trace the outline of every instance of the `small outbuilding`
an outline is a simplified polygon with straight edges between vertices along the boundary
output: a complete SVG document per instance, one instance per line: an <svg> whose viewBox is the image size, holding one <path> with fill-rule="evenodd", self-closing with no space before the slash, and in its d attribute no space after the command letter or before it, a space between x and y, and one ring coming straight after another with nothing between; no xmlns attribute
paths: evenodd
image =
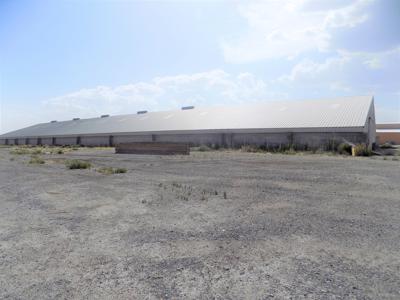
<svg viewBox="0 0 400 300"><path fill-rule="evenodd" d="M134 114L112 116L103 115L96 118L84 119L75 118L69 121L50 121L7 133L0 136L0 144L19 145L27 144L32 145L72 145L95 146L112 146L119 143L140 142L160 142L183 143L191 145L213 145L223 147L239 147L243 145L253 145L269 147L275 147L283 145L293 145L298 147L319 148L325 147L333 142L338 143L346 141L353 143L364 143L370 145L375 144L375 116L373 96L356 96L325 100L271 102L232 106L198 107L188 106L178 110L156 112L140 111Z"/></svg>

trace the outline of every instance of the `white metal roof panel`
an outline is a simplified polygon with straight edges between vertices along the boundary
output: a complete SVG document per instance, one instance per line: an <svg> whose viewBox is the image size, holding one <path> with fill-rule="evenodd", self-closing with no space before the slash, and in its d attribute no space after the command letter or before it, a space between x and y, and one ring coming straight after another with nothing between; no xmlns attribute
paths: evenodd
<svg viewBox="0 0 400 300"><path fill-rule="evenodd" d="M368 116L369 110L373 102L373 96L357 96L325 100L278 102L268 102L259 104L219 107L197 107L193 109L157 112L150 112L143 114L136 114L112 116L104 118L95 118L66 121L51 123L43 123L4 134L0 138L48 136L127 133L146 132L183 131L203 130L266 129L337 128L364 127Z"/></svg>
<svg viewBox="0 0 400 300"><path fill-rule="evenodd" d="M377 129L376 132L379 133L400 133L400 129Z"/></svg>
<svg viewBox="0 0 400 300"><path fill-rule="evenodd" d="M400 129L400 123L378 123L377 125L376 123L376 128L379 129Z"/></svg>

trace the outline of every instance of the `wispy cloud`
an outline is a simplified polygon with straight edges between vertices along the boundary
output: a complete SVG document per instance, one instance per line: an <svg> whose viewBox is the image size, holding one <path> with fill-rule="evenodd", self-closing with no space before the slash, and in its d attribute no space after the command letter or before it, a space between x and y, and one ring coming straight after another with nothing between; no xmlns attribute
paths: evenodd
<svg viewBox="0 0 400 300"><path fill-rule="evenodd" d="M225 60L232 63L245 63L274 58L291 58L308 51L325 51L332 50L331 40L337 29L351 28L363 23L368 19L368 7L372 0L338 1L308 0L271 0L267 1L252 1L240 4L238 9L241 16L246 19L248 26L247 31L231 38L222 40L221 45Z"/></svg>
<svg viewBox="0 0 400 300"><path fill-rule="evenodd" d="M400 78L400 69L397 67L400 62L400 46L395 48L378 52L352 52L339 50L335 56L328 58L321 62L310 59L305 59L294 65L289 74L283 75L278 80L282 82L288 81L300 83L317 82L322 86L325 84L331 84L332 81L343 80L355 86L359 84L363 84L363 79L367 78L371 80L375 73L383 72L386 74L392 74L393 78ZM380 78L376 78L375 84L380 83ZM388 84L387 89L391 88ZM386 75L384 80L387 80Z"/></svg>
<svg viewBox="0 0 400 300"><path fill-rule="evenodd" d="M43 101L43 106L54 115L69 117L74 116L88 117L106 113L117 114L134 112L140 109L154 110L179 108L180 106L189 104L198 105L227 104L260 100L268 96L267 85L263 80L256 78L252 73L241 73L234 75L218 69L206 72L190 74L184 74L173 76L157 77L148 82L140 82L112 87L108 86L100 86L76 91Z"/></svg>
<svg viewBox="0 0 400 300"><path fill-rule="evenodd" d="M267 83L253 74L246 72L232 74L219 69L204 72L160 77L156 77L147 82L135 82L130 84L115 86L98 86L75 91L44 100L39 107L31 108L31 115L19 114L20 108L8 108L8 114L4 116L2 132L5 132L35 123L44 122L55 119L64 120L76 117L85 118L98 116L102 114L128 114L144 109L151 111L178 109L184 105L214 105L256 102L276 98L281 99L287 96L286 94L270 92Z"/></svg>

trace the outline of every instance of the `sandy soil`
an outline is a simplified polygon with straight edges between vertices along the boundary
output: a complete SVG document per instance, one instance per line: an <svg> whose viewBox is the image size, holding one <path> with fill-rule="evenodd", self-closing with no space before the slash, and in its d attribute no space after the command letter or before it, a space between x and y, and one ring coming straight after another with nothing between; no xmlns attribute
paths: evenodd
<svg viewBox="0 0 400 300"><path fill-rule="evenodd" d="M161 157L155 156L114 154L109 150L92 150L84 149L63 154L43 155L45 165L29 165L27 155L11 155L8 148L0 148L0 299L291 299L400 299L400 161L320 155L302 155L255 154L235 152L199 152L186 156ZM77 158L93 162L91 170L67 170L63 162L67 158ZM95 170L101 166L122 167L129 169L126 174L102 175Z"/></svg>

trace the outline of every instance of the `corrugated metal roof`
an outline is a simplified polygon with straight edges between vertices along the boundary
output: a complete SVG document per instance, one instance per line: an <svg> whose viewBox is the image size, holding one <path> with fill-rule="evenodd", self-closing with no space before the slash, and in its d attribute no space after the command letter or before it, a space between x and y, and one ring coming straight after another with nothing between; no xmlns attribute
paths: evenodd
<svg viewBox="0 0 400 300"><path fill-rule="evenodd" d="M3 138L14 137L54 136L96 134L105 134L139 132L185 131L198 130L263 129L336 128L357 127L364 127L373 100L373 96L357 96L326 100L279 102L223 107L198 107L188 110L180 110L113 116L105 118L96 118L50 123L43 123L8 133L1 136Z"/></svg>
<svg viewBox="0 0 400 300"><path fill-rule="evenodd" d="M400 129L400 123L378 123L377 125L376 123L376 128L379 129Z"/></svg>
<svg viewBox="0 0 400 300"><path fill-rule="evenodd" d="M376 132L379 133L400 133L400 129L377 129Z"/></svg>

